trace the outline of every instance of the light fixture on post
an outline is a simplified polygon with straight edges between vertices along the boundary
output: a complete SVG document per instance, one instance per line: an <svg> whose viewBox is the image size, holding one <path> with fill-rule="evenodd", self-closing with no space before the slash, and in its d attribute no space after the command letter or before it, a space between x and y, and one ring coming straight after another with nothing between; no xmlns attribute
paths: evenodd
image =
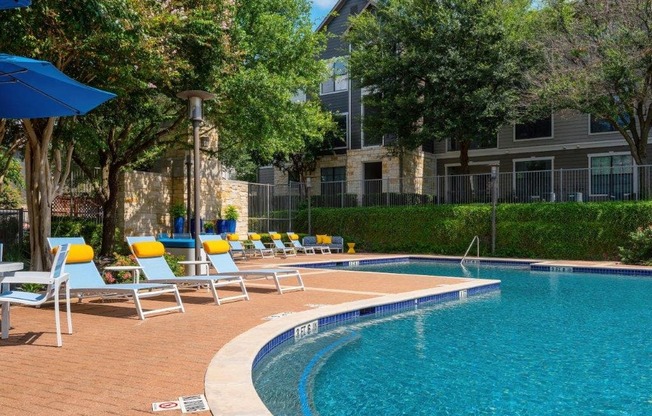
<svg viewBox="0 0 652 416"><path fill-rule="evenodd" d="M209 137L203 136L200 139L200 145L201 149L206 150L208 150L210 145L210 141Z"/></svg>
<svg viewBox="0 0 652 416"><path fill-rule="evenodd" d="M200 205L200 147L199 128L203 120L203 114L202 105L203 101L213 99L216 95L200 90L188 90L177 94L177 97L188 101L189 115L193 128L193 138L194 150L193 154L194 164L194 215L195 219L194 224L195 256L195 260L199 260L201 255L200 241L199 237L201 229L201 219L199 207ZM197 266L196 273L199 274L199 266Z"/></svg>
<svg viewBox="0 0 652 416"><path fill-rule="evenodd" d="M310 193L311 189L312 186L310 177L308 177L305 184L306 186L306 191L308 202L308 234L312 236L311 227L311 191Z"/></svg>
<svg viewBox="0 0 652 416"><path fill-rule="evenodd" d="M491 172L490 176L491 184L491 201L492 205L491 224L491 251L492 255L495 254L496 238L496 210L498 191L499 164L490 164Z"/></svg>

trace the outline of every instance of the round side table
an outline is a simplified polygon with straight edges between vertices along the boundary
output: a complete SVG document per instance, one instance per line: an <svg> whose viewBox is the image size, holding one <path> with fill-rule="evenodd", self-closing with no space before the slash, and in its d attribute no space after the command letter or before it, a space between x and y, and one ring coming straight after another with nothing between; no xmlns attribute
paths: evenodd
<svg viewBox="0 0 652 416"><path fill-rule="evenodd" d="M350 242L346 244L349 248L350 249L346 252L349 254L354 254L356 253L354 249L356 243Z"/></svg>

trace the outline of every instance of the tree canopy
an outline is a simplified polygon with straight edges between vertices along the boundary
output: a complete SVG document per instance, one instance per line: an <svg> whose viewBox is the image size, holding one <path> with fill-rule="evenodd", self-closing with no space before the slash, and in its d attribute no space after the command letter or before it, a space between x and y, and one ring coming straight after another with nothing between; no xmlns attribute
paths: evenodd
<svg viewBox="0 0 652 416"><path fill-rule="evenodd" d="M652 122L652 2L644 0L577 1L571 0L554 0L546 2L539 15L538 42L533 44L533 48L542 51L545 58L543 66L531 74L536 99L552 108L568 108L591 114L610 123L625 139L637 164L646 164L648 139Z"/></svg>
<svg viewBox="0 0 652 416"><path fill-rule="evenodd" d="M89 174L96 165L102 167L103 185L100 193L105 207L103 253L110 253L113 241L118 174L124 169L155 156L167 146L187 143L186 108L175 94L186 89L201 89L215 93L218 99L207 104L205 122L218 129L222 148L238 154L250 154L257 150L270 160L275 152L299 149L304 137L317 137L329 116L313 103L299 104L289 99L299 90L306 91L318 83L320 64L314 60L324 39L311 31L308 15L309 7L305 0L224 1L204 0L185 0L170 2L123 0L95 0L87 2L66 2L43 0L26 9L13 12L0 23L0 45L7 52L51 61L68 75L82 82L117 93L118 97L84 117L22 121L29 142L26 148L28 202L33 229L30 234L33 268L42 268L48 261L45 239L50 233L50 206L65 179L67 168L73 159Z"/></svg>
<svg viewBox="0 0 652 416"><path fill-rule="evenodd" d="M461 144L463 169L467 166L468 158L467 151L470 143L491 140L495 137L498 128L516 117L527 84L524 74L533 61L523 40L529 17L529 1L476 0L394 0L379 2L373 13L363 13L352 20L348 38L353 46L350 62L351 75L366 89L365 104L375 109L365 119L365 134L389 134L396 138L394 146L411 149L428 142L452 139Z"/></svg>

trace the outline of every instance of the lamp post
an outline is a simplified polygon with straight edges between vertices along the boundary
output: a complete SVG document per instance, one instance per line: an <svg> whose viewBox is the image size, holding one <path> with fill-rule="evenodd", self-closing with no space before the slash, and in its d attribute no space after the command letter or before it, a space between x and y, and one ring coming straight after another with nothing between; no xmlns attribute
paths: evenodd
<svg viewBox="0 0 652 416"><path fill-rule="evenodd" d="M306 192L308 200L308 234L312 236L311 227L311 178L309 177L307 178L306 179Z"/></svg>
<svg viewBox="0 0 652 416"><path fill-rule="evenodd" d="M491 164L491 193L492 203L491 226L492 239L491 244L491 251L492 255L495 254L496 238L496 210L497 200L498 168L498 164Z"/></svg>
<svg viewBox="0 0 652 416"><path fill-rule="evenodd" d="M191 231L190 227L191 209L191 202L192 198L191 191L191 172L192 162L191 153L189 150L186 154L185 162L186 170L187 192L186 221L186 230L189 235Z"/></svg>
<svg viewBox="0 0 652 416"><path fill-rule="evenodd" d="M194 149L193 153L194 165L194 211L195 221L194 228L195 250L195 260L199 260L201 255L200 241L199 238L201 225L200 222L200 213L199 209L200 203L200 147L199 128L203 120L203 116L202 105L203 101L213 99L214 94L199 90L188 90L177 94L177 97L188 101L189 115L193 128L193 139ZM196 273L200 272L196 268Z"/></svg>

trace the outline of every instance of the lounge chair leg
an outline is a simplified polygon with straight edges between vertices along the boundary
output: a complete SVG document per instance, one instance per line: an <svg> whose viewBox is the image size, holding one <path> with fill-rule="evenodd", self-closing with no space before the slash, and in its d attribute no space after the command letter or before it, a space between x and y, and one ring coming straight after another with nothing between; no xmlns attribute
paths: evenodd
<svg viewBox="0 0 652 416"><path fill-rule="evenodd" d="M54 298L54 304L55 324L57 340L57 346L60 347L62 346L62 342L61 329L59 313L59 295L58 290L55 289Z"/></svg>
<svg viewBox="0 0 652 416"><path fill-rule="evenodd" d="M142 308L138 294L138 290L134 290L132 295L134 300L134 301L140 321L145 319L145 317L143 313Z"/></svg>
<svg viewBox="0 0 652 416"><path fill-rule="evenodd" d="M71 310L70 301L70 289L67 283L66 285L66 308L67 316L68 332L70 335L73 333L72 324Z"/></svg>
<svg viewBox="0 0 652 416"><path fill-rule="evenodd" d="M215 302L217 305L221 305L221 302L217 293L214 280L213 282L212 280L209 285L211 291Z"/></svg>

